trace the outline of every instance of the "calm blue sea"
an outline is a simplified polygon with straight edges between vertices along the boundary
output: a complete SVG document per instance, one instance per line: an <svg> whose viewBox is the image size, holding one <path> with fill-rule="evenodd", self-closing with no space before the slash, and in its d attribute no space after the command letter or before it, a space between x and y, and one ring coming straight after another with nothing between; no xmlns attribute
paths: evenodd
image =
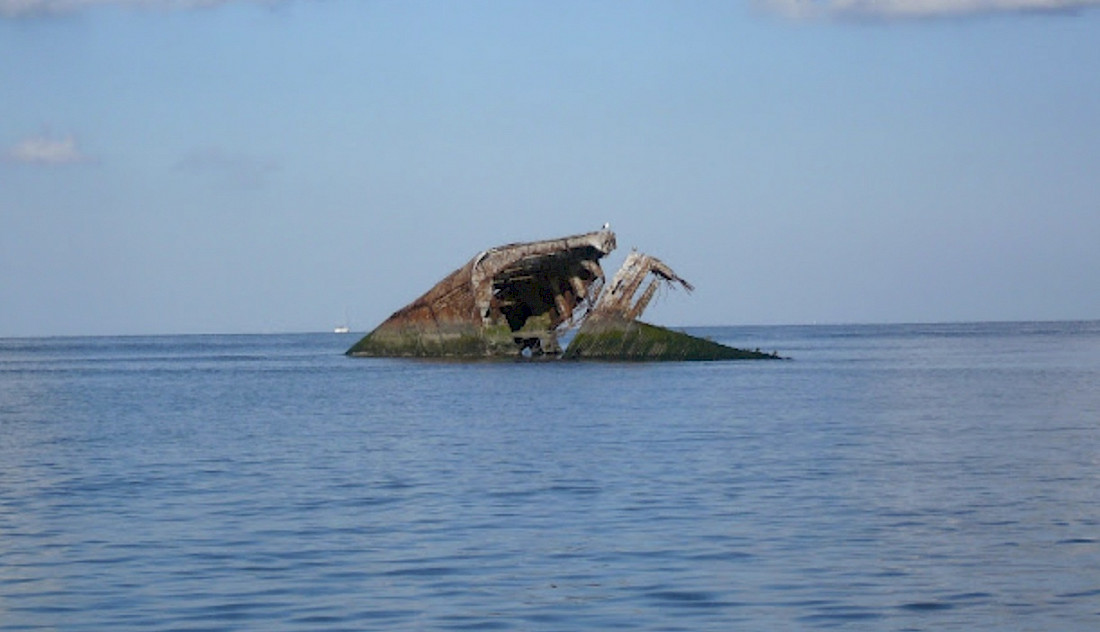
<svg viewBox="0 0 1100 632"><path fill-rule="evenodd" d="M357 337L333 334L0 339L0 630L266 630L1037 630L1100 630L1100 322L919 325L714 328L694 331L732 345L780 352L791 361L659 364L469 363L346 358L341 354Z"/></svg>

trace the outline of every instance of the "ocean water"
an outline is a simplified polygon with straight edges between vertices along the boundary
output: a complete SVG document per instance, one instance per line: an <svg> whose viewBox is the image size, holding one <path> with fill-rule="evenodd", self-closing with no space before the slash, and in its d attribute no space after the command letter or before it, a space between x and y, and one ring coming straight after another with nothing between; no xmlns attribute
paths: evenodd
<svg viewBox="0 0 1100 632"><path fill-rule="evenodd" d="M921 325L712 328L694 332L737 346L779 351L788 361L648 364L513 362L468 363L346 358L341 353L356 337L331 334L0 339L0 631L29 630L903 630L1100 630L1100 322Z"/></svg>

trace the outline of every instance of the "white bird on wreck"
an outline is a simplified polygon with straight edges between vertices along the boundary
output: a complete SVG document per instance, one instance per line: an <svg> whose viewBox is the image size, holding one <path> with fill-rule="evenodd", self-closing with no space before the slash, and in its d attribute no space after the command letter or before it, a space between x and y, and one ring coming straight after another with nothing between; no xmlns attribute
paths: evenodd
<svg viewBox="0 0 1100 632"><path fill-rule="evenodd" d="M605 222L602 227L603 228L601 229L605 231L610 229L610 224L609 222Z"/></svg>

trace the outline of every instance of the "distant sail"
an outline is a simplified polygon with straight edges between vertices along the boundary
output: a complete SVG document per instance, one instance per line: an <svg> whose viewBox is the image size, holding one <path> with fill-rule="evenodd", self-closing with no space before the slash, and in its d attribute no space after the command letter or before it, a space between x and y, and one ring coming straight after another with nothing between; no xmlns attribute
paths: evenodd
<svg viewBox="0 0 1100 632"><path fill-rule="evenodd" d="M344 321L342 325L339 325L334 328L334 333L339 334L345 334L350 332L350 321L348 315L347 308L345 308L344 313Z"/></svg>

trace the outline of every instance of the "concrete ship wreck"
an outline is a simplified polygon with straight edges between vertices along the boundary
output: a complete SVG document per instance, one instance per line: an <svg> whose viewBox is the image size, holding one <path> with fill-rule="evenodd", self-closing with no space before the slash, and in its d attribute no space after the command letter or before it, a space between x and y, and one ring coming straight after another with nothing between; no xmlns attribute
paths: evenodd
<svg viewBox="0 0 1100 632"><path fill-rule="evenodd" d="M482 251L407 306L400 309L345 352L351 356L388 357L459 358L466 359L523 357L616 360L694 360L773 359L780 356L729 347L715 342L637 320L662 285L692 290L692 286L656 257L636 252L630 254L607 288L599 261L616 248L616 236L606 225L602 230L550 240L509 244ZM561 348L559 337L577 327L576 335L566 349Z"/></svg>

